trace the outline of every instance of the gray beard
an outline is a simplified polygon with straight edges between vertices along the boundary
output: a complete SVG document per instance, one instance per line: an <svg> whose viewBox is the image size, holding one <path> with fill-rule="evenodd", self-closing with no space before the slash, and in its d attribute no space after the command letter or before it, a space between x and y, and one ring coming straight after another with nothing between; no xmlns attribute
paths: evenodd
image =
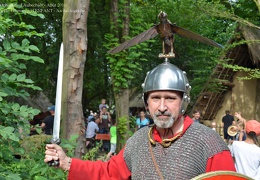
<svg viewBox="0 0 260 180"><path fill-rule="evenodd" d="M167 118L158 118L155 114L153 117L154 123L157 127L162 128L168 128L172 127L172 126L175 121L175 119L172 115Z"/></svg>

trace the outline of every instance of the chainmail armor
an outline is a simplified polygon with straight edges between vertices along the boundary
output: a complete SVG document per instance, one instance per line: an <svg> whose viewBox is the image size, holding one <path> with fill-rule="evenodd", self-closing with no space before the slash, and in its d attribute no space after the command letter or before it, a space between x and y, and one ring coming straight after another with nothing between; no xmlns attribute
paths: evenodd
<svg viewBox="0 0 260 180"><path fill-rule="evenodd" d="M156 142L156 145L152 147L155 159L162 174L165 180L187 180L197 176L203 173L205 173L207 160L211 157L218 153L222 152L224 150L228 150L227 146L220 136L214 131L207 127L198 123L192 123L190 127L186 131L183 136L176 140L170 147L166 148ZM148 143L150 143L148 136L149 127L144 127L136 132L127 142L124 152L124 158L128 167L132 174L132 180L139 180L143 179L148 180L156 180L160 179L154 166L149 149Z"/></svg>

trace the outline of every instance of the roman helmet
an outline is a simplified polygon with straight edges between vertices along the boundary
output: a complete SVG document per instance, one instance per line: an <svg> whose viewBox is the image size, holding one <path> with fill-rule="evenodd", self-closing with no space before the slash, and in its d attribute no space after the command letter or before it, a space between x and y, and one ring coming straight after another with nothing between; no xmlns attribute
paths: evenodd
<svg viewBox="0 0 260 180"><path fill-rule="evenodd" d="M146 107L147 107L147 103L148 93L152 91L163 90L170 90L179 91L183 93L182 102L181 107L180 114L184 114L188 105L190 101L190 93L191 87L186 76L186 72L185 72L181 70L176 66L170 63L169 63L166 58L166 61L147 73L144 83L142 84L143 90L143 100Z"/></svg>

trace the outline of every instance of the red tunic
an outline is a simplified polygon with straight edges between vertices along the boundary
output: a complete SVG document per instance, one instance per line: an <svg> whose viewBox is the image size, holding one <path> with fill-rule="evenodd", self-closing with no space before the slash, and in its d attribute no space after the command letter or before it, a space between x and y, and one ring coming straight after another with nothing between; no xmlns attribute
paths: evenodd
<svg viewBox="0 0 260 180"><path fill-rule="evenodd" d="M117 155L112 157L108 162L96 161L84 161L79 159L73 158L71 164L68 177L69 180L83 180L87 179L110 180L126 180L131 179L131 173L128 168L123 157L124 149L122 149ZM216 171L221 170L232 171L236 171L233 160L231 156L230 151L224 151L208 159L206 168L206 172ZM184 121L183 134L193 122L192 119L186 116ZM158 142L163 142L157 130L155 129L153 133L154 140Z"/></svg>

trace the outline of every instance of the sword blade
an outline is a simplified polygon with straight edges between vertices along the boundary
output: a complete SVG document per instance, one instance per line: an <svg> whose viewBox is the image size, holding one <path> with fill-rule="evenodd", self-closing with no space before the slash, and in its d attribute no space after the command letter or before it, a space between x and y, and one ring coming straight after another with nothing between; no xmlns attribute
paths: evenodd
<svg viewBox="0 0 260 180"><path fill-rule="evenodd" d="M56 94L55 107L54 123L53 126L53 133L52 142L56 142L59 141L60 126L61 108L62 89L63 69L63 54L64 52L63 47L63 43L61 43L59 59L58 73L57 80Z"/></svg>

